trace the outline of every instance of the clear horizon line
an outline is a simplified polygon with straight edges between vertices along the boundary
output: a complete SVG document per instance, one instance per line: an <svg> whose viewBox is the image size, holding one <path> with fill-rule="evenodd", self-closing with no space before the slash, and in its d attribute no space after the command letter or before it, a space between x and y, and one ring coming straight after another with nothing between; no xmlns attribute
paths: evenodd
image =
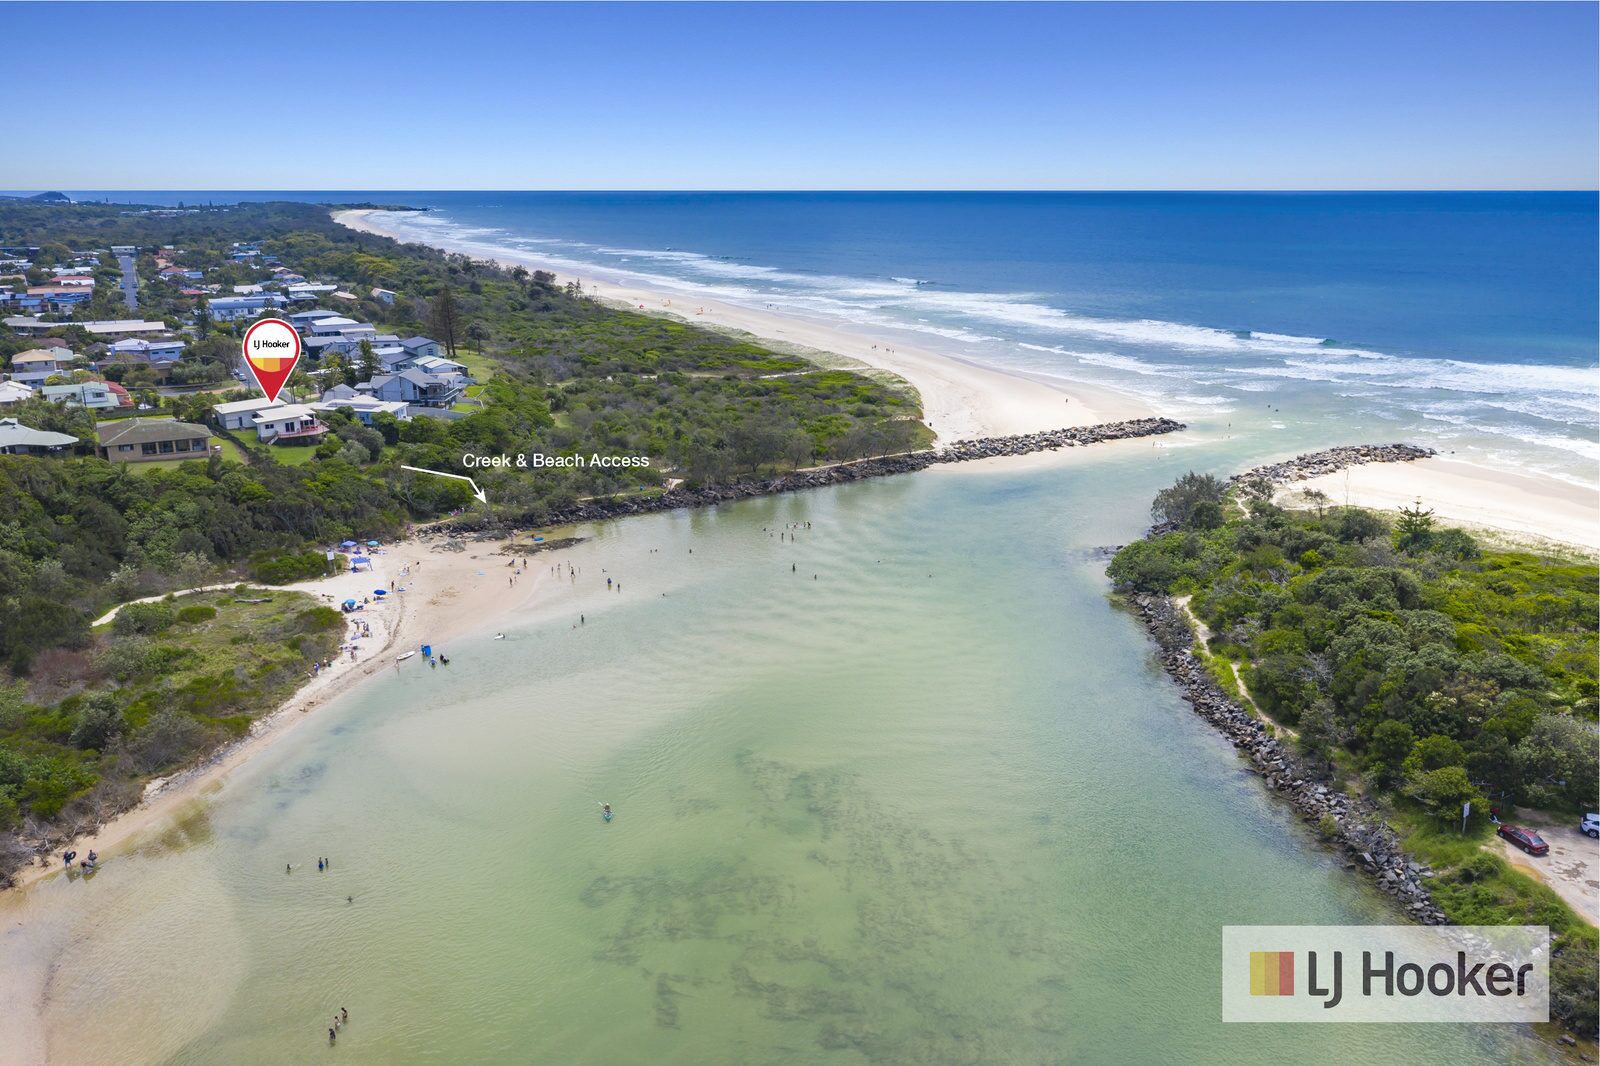
<svg viewBox="0 0 1600 1066"><path fill-rule="evenodd" d="M992 194L1013 195L1062 194L1154 194L1173 193L1203 195L1269 195L1380 194L1585 193L1600 194L1600 186L1544 188L1512 187L1434 188L1397 187L1391 188L1150 188L1137 187L1117 188L928 188L775 188L660 187L656 188L511 188L475 187L391 189L371 187L328 188L248 187L210 189L151 186L147 187L107 189L79 189L75 191L110 193L186 192L293 193L460 193L464 192L593 194L638 193L781 194L811 193L834 194ZM11 189L0 191L1 196L28 197L56 191L68 196L73 189L58 187L28 191Z"/></svg>

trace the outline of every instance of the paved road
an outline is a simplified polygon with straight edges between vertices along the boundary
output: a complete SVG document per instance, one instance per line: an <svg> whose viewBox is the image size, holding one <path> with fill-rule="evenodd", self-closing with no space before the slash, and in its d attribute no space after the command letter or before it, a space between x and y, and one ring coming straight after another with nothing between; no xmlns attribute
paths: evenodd
<svg viewBox="0 0 1600 1066"><path fill-rule="evenodd" d="M118 261L122 271L122 279L121 286L127 307L131 310L136 310L138 305L137 289L138 285L134 258L127 256L119 256Z"/></svg>

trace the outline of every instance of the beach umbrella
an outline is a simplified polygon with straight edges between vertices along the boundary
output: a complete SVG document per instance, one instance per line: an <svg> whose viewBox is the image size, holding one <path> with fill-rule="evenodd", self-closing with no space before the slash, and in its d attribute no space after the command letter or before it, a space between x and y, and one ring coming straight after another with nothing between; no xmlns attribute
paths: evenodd
<svg viewBox="0 0 1600 1066"><path fill-rule="evenodd" d="M356 601L353 599L348 599L344 601L344 606L348 607L352 607L356 605Z"/></svg>
<svg viewBox="0 0 1600 1066"><path fill-rule="evenodd" d="M374 595L382 597L388 595L388 590L384 589L374 589Z"/></svg>
<svg viewBox="0 0 1600 1066"><path fill-rule="evenodd" d="M376 547L380 545L380 542L376 540L369 540L366 544L370 547Z"/></svg>

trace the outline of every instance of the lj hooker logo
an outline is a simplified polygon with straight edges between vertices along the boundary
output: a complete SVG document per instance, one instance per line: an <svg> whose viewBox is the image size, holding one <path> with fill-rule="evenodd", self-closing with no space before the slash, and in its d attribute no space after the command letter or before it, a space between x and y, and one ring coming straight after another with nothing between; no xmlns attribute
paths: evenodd
<svg viewBox="0 0 1600 1066"><path fill-rule="evenodd" d="M1304 926L1268 927L1225 927L1223 933L1223 1020L1243 1022L1523 1022L1548 1020L1548 930L1543 927Z"/></svg>

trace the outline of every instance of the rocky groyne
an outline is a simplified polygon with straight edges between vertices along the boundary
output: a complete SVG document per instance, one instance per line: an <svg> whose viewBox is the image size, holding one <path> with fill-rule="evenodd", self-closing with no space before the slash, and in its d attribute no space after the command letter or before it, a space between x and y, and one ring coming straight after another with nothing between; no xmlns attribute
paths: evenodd
<svg viewBox="0 0 1600 1066"><path fill-rule="evenodd" d="M733 502L760 496L804 490L923 470L931 466L1032 453L1170 433L1184 429L1184 424L1165 418L1145 418L1026 434L961 441L942 448L867 459L802 470L773 477L698 488L679 487L655 496L611 497L581 501L540 514L471 516L452 523L444 533L491 533L531 524L546 527Z"/></svg>
<svg viewBox="0 0 1600 1066"><path fill-rule="evenodd" d="M1259 466L1230 478L1230 484L1260 489L1274 489L1282 485L1336 472L1352 466L1374 463L1409 462L1438 454L1432 449L1403 443L1343 446L1304 454L1280 462Z"/></svg>
<svg viewBox="0 0 1600 1066"><path fill-rule="evenodd" d="M1429 871L1412 861L1393 833L1366 801L1353 799L1311 769L1285 744L1272 735L1264 722L1252 716L1223 692L1193 653L1195 634L1175 605L1166 596L1138 594L1128 600L1159 647L1161 662L1196 712L1228 739L1272 790L1287 799L1329 846L1341 849L1348 857L1347 866L1362 869L1417 922L1433 925L1449 923L1420 881Z"/></svg>

